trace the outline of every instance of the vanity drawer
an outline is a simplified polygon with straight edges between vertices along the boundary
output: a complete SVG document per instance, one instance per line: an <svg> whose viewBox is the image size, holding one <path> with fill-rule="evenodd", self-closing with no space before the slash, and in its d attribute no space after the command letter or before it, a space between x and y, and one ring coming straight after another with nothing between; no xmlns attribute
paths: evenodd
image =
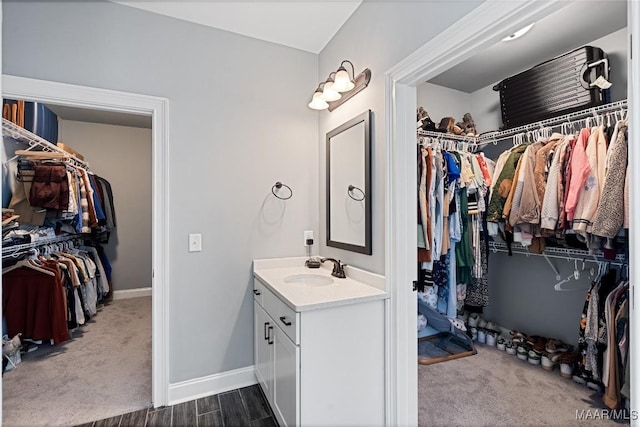
<svg viewBox="0 0 640 427"><path fill-rule="evenodd" d="M263 295L263 306L265 310L272 318L281 330L297 345L299 344L299 314L290 308L273 293L269 289L263 288L262 297Z"/></svg>
<svg viewBox="0 0 640 427"><path fill-rule="evenodd" d="M259 305L263 306L263 299L265 288L263 284L256 278L254 278L253 283L253 289L254 299Z"/></svg>

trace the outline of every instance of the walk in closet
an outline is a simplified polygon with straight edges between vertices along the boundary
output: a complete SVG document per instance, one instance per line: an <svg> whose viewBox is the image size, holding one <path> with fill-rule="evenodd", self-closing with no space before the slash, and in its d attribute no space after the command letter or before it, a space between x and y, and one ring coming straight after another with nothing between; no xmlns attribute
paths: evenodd
<svg viewBox="0 0 640 427"><path fill-rule="evenodd" d="M8 425L79 424L151 406L151 122L149 118L31 102L4 101L9 107L3 121L3 340L3 422ZM29 114L29 108L37 110L37 114Z"/></svg>
<svg viewBox="0 0 640 427"><path fill-rule="evenodd" d="M626 2L569 2L563 8L536 22L521 38L506 39L417 87L417 115L416 150L418 213L417 287L419 344L418 402L420 426L436 423L467 425L503 422L563 425L576 421L576 412L629 409L629 249L627 149L628 113L627 93L628 43ZM498 82L586 45L603 49L609 62L605 101L512 125L504 126Z"/></svg>

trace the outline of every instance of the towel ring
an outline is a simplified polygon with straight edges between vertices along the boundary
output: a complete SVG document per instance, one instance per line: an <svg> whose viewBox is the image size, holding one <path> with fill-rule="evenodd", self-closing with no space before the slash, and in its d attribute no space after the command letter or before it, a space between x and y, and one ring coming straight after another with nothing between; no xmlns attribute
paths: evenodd
<svg viewBox="0 0 640 427"><path fill-rule="evenodd" d="M362 201L366 198L366 194L360 188L356 187L353 185L349 185L348 188L347 195L348 193L349 197L356 201ZM354 190L358 190L362 195L362 197L361 198L357 198L352 195L352 191Z"/></svg>
<svg viewBox="0 0 640 427"><path fill-rule="evenodd" d="M287 200L291 198L293 194L292 190L289 186L278 181L279 182L276 182L272 188L272 194L277 198L283 200ZM281 197L276 194L276 190L281 188L284 187L288 189L290 193L288 197Z"/></svg>

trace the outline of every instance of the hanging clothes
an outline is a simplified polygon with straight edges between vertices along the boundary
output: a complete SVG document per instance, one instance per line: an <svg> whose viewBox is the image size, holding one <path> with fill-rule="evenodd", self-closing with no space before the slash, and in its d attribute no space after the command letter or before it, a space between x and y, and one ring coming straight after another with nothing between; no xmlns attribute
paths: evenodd
<svg viewBox="0 0 640 427"><path fill-rule="evenodd" d="M443 150L440 145L428 143L418 147L418 225L419 297L425 303L433 307L434 297L437 293L437 309L451 318L455 318L467 299L467 286L474 282L479 285L474 290L472 299L477 298L484 307L488 302L488 288L486 284L486 263L488 247L480 235L487 230L481 223L486 213L491 179L490 170L494 170L495 164L482 156L454 150Z"/></svg>

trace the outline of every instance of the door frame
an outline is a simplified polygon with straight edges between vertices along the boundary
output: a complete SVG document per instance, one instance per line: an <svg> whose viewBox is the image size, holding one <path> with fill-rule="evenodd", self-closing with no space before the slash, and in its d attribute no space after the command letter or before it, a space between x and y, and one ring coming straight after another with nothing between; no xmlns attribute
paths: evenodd
<svg viewBox="0 0 640 427"><path fill-rule="evenodd" d="M2 97L82 108L96 109L106 111L146 115L152 117L152 401L154 407L166 406L168 402L169 378L169 310L168 300L169 280L169 100L165 98L28 78L2 74Z"/></svg>
<svg viewBox="0 0 640 427"><path fill-rule="evenodd" d="M415 164L415 114L417 103L416 87L465 60L479 50L489 47L515 31L561 8L567 2L553 1L524 0L516 2L484 2L457 22L385 73L385 112L387 157L385 231L386 238L385 261L387 288L391 294L390 355L390 424L401 426L418 426L416 299L411 284L416 279L415 252L417 245L415 226L416 199L414 191L417 174ZM640 128L640 111L633 106L635 100L640 100L640 77L629 59L629 74L630 141L635 139L634 129ZM639 311L633 311L633 303L630 315L631 335L630 361L640 353L640 333L634 325L640 325ZM640 175L634 168L630 168L631 211L640 211ZM640 4L628 0L628 33L632 34L640 29ZM633 218L631 218L630 239L630 258L636 260L640 234ZM631 408L640 409L636 378L632 374L631 393ZM629 165L640 165L640 149L629 143ZM630 267L631 297L635 302L634 284L639 277L636 269ZM637 41L633 47L633 56L640 57Z"/></svg>

